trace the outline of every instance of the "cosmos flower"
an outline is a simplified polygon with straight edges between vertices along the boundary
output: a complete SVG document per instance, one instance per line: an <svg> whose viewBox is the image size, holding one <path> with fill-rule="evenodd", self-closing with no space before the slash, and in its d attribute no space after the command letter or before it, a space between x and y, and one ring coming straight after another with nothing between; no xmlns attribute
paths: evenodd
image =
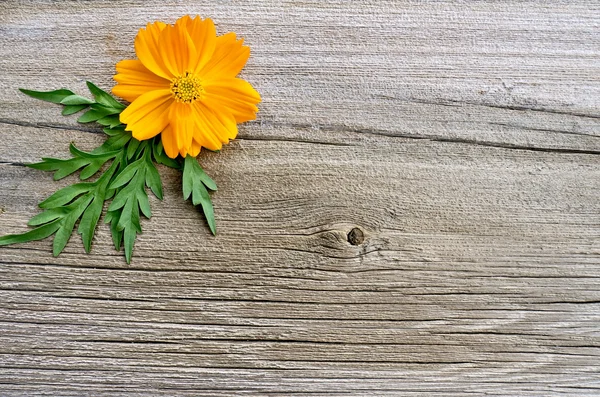
<svg viewBox="0 0 600 397"><path fill-rule="evenodd" d="M123 60L116 65L117 74L113 78L118 82L111 92L131 103L120 115L120 120L137 140L146 140L160 134L165 153L171 158L191 156L197 156L202 146L210 150L218 150L237 135L237 123L255 120L261 95L246 81L236 77L248 60L250 49L231 32L217 37L214 23L208 18L203 20L199 17L184 16L171 25L156 21L139 30L135 40L135 49L138 60Z"/></svg>

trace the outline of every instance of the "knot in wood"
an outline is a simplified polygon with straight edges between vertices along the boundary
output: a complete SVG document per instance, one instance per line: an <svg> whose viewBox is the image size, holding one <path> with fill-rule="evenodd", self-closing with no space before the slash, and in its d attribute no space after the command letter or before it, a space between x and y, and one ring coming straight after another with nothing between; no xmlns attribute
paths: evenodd
<svg viewBox="0 0 600 397"><path fill-rule="evenodd" d="M363 243L364 241L364 234L362 230L356 227L351 230L350 231L347 236L348 242L352 245L359 245Z"/></svg>

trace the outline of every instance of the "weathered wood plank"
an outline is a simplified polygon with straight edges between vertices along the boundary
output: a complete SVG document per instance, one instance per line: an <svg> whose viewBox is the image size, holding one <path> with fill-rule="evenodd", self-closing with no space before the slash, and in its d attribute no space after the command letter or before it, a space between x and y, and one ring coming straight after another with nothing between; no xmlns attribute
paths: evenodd
<svg viewBox="0 0 600 397"><path fill-rule="evenodd" d="M202 153L199 160L221 188L213 194L219 234L213 238L199 213L182 201L178 173L164 168L165 201L152 200L154 218L145 222L130 266L114 251L107 228L100 227L91 255L85 254L77 235L59 258L52 258L49 240L0 248L0 395L295 395L391 396L396 395L597 395L599 386L600 324L599 162L600 144L600 9L597 2L581 0L567 3L527 2L225 2L220 4L165 2L6 2L0 21L0 233L21 232L40 201L64 183L22 165L43 155L65 156L70 140L87 149L103 141L99 130L60 116L57 107L17 95L17 88L49 89L65 86L83 91L86 78L110 89L115 62L133 56L132 40L138 28L153 19L171 20L188 12L214 17L220 32L235 30L252 46L253 55L244 74L264 96L258 120L241 127L240 138L218 154ZM357 227L364 239L348 236Z"/></svg>

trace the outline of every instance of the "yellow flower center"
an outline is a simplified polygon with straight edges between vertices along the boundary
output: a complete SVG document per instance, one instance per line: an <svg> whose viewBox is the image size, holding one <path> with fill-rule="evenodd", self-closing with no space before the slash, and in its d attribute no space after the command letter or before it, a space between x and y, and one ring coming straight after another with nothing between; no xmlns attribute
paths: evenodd
<svg viewBox="0 0 600 397"><path fill-rule="evenodd" d="M190 103L201 98L204 92L199 78L187 72L184 74L172 80L170 87L175 99L179 102Z"/></svg>

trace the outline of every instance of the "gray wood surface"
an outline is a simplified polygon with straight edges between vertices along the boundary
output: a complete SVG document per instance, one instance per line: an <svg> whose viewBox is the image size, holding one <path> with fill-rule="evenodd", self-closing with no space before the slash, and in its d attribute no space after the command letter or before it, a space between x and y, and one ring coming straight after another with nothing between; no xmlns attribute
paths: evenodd
<svg viewBox="0 0 600 397"><path fill-rule="evenodd" d="M252 47L252 56L243 74L263 96L258 120L241 126L239 138L220 153L201 153L199 161L221 188L213 195L219 236L212 237L201 215L181 199L180 175L163 167L165 201L152 201L154 217L144 223L131 266L113 249L107 227L101 225L90 256L84 253L79 236L73 237L62 256L53 259L50 240L0 248L0 396L103 396L140 395L185 396L459 396L600 396L600 5L597 0L557 1L230 1L61 2L41 1L2 1L0 17L0 234L23 232L39 201L73 180L52 182L51 175L22 166L45 156L66 156L69 141L88 149L104 140L100 130L60 116L60 108L18 94L17 87L42 90L66 87L85 93L85 79L111 89L115 62L133 56L133 40L138 28L155 19L171 21L187 13L213 17L219 32L236 31Z"/></svg>

